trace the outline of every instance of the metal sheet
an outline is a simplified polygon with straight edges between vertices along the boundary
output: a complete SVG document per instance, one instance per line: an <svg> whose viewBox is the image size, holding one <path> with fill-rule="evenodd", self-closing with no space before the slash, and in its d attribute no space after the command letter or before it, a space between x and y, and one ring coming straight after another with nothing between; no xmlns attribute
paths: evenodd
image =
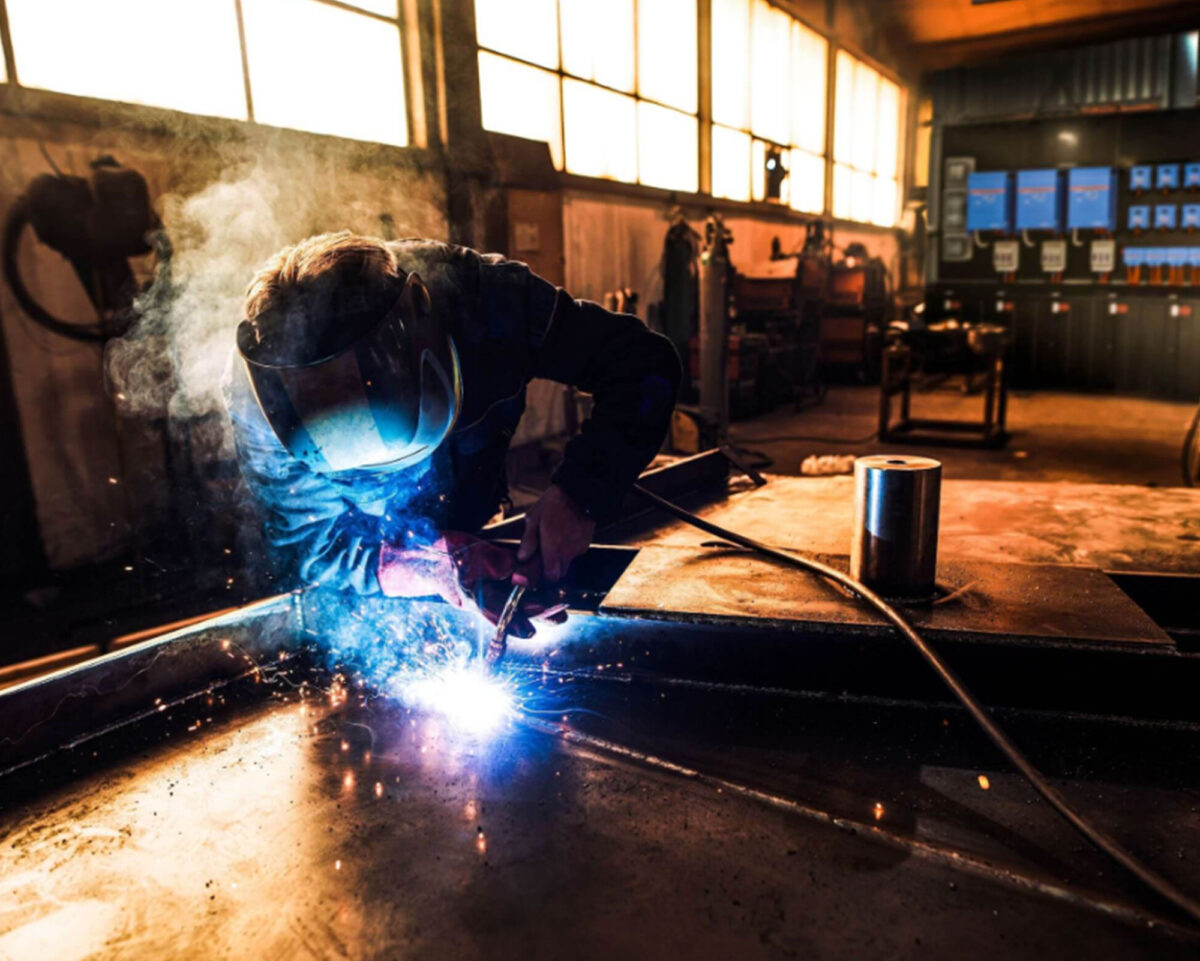
<svg viewBox="0 0 1200 961"><path fill-rule="evenodd" d="M888 630L886 622L859 602L811 574L778 568L746 553L713 548L648 548L642 549L600 606L602 612L664 620L767 626L782 630L847 629ZM940 604L906 608L917 627L940 637L1068 641L1170 648L1174 643L1140 608L1099 570L1076 567L947 561L939 568L939 581L959 593ZM846 557L821 558L846 570Z"/></svg>
<svg viewBox="0 0 1200 961"><path fill-rule="evenodd" d="M185 715L175 718L174 735L131 757L117 755L47 792L23 800L0 790L0 956L52 958L573 958L674 958L879 957L975 957L1183 958L1195 947L1149 924L1087 853L1071 855L1074 839L1047 814L1032 842L1024 842L1031 816L1023 790L999 773L986 795L976 784L976 771L923 766L926 750L878 748L877 726L826 721L827 749L795 723L784 742L764 751L738 733L718 772L801 797L775 804L729 785L676 776L519 727L486 744L458 741L440 718L374 707L300 711L293 701L189 731ZM1120 812L1146 846L1186 819L1187 794L1121 792L1103 784L1103 805ZM1063 880L1087 885L1122 911L1089 909L1090 899L1063 897ZM935 744L946 740L934 715L923 726ZM636 724L652 731L671 722L659 714ZM665 753L669 740L646 745Z"/></svg>

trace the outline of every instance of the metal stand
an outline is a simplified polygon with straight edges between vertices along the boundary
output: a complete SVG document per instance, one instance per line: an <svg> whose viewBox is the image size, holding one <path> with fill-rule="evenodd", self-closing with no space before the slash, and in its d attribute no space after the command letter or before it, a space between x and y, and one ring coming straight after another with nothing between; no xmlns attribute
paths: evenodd
<svg viewBox="0 0 1200 961"><path fill-rule="evenodd" d="M878 434L880 442L903 441L930 445L1002 447L1006 444L1009 436L1006 430L1007 398L1007 381L1003 351L995 351L986 356L983 422L911 417L912 348L902 343L894 343L883 351L880 389ZM900 395L900 420L892 423L892 397Z"/></svg>

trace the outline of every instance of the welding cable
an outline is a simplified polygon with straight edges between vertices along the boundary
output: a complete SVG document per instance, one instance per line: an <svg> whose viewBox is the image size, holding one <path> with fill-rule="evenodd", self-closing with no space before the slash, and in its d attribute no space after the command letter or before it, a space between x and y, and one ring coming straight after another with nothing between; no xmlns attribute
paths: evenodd
<svg viewBox="0 0 1200 961"><path fill-rule="evenodd" d="M634 492L654 506L696 528L785 564L817 574L852 592L883 615L929 664L990 740L1031 785L1063 818L1092 844L1144 884L1200 924L1200 904L1126 850L1113 838L1079 814L1022 752L953 671L929 645L898 610L875 592L840 570L813 559L774 548L705 520L639 485L634 485Z"/></svg>

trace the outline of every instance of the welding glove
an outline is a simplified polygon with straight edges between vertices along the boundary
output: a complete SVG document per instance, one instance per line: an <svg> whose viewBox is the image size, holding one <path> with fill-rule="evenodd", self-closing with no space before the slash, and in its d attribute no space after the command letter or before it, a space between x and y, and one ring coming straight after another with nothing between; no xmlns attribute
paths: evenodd
<svg viewBox="0 0 1200 961"><path fill-rule="evenodd" d="M536 561L520 564L512 550L461 532L445 532L429 546L397 548L386 543L382 545L378 569L379 584L384 595L395 597L419 597L437 595L456 608L475 610L493 624L497 623L513 586L514 574L522 582L536 584L539 574ZM535 633L532 621L562 622L566 619L565 605L548 606L527 595L508 629L514 637L529 638Z"/></svg>

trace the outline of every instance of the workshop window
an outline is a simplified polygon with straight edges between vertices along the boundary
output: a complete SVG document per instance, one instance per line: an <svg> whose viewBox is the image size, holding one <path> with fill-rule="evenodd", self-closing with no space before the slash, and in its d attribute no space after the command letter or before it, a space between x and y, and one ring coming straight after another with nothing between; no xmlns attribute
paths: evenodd
<svg viewBox="0 0 1200 961"><path fill-rule="evenodd" d="M7 0L6 6L13 48L15 73L21 86L236 119L247 118L235 4L177 3L150 0Z"/></svg>
<svg viewBox="0 0 1200 961"><path fill-rule="evenodd" d="M587 0L475 0L483 127L487 130L547 142L555 168L571 173L690 192L698 191L697 46L696 3L692 0L612 0L603 4Z"/></svg>
<svg viewBox="0 0 1200 961"><path fill-rule="evenodd" d="M899 196L897 166L902 118L900 87L871 67L844 51L839 51L836 59L834 132L833 213L835 217L891 227L895 225Z"/></svg>
<svg viewBox="0 0 1200 961"><path fill-rule="evenodd" d="M250 88L256 122L399 146L408 144L405 90L398 22L357 13L312 0L242 0ZM381 1L354 4L366 8L388 6Z"/></svg>
<svg viewBox="0 0 1200 961"><path fill-rule="evenodd" d="M712 194L734 200L770 201L788 205L797 210L819 213L825 208L825 112L828 41L766 0L712 0Z"/></svg>
<svg viewBox="0 0 1200 961"><path fill-rule="evenodd" d="M22 86L235 119L400 146L408 145L408 125L397 0L343 0L341 6L316 0L241 0L245 60L235 1L189 3L148 0L6 0L17 80Z"/></svg>

